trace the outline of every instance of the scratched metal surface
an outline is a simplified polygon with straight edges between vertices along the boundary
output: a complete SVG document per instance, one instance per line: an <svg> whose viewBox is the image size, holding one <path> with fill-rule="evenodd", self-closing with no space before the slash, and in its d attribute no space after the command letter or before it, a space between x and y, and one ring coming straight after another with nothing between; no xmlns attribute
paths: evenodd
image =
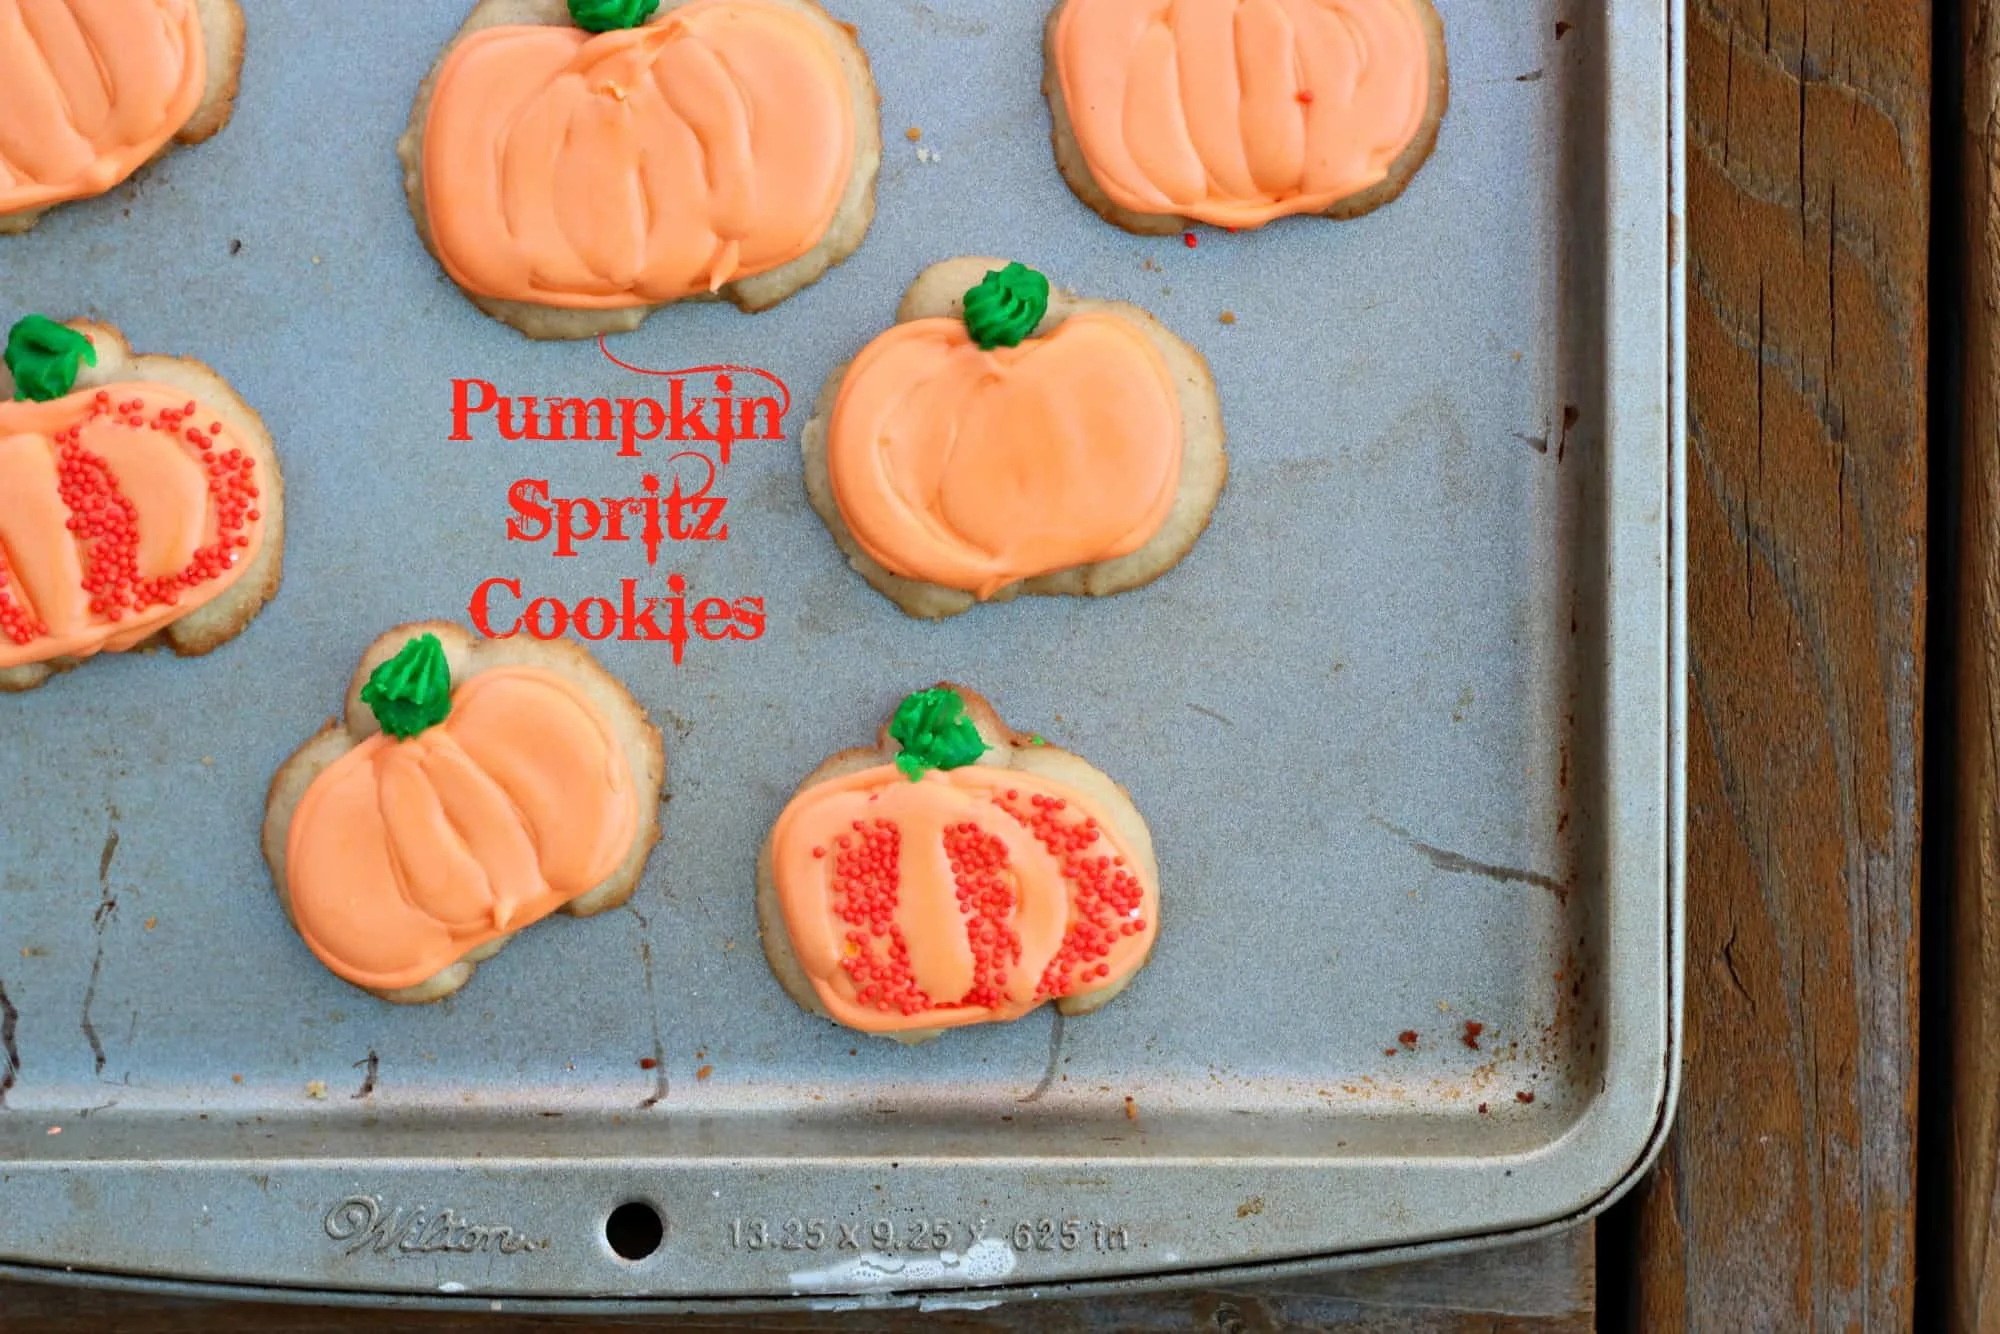
<svg viewBox="0 0 2000 1334"><path fill-rule="evenodd" d="M244 635L207 660L100 660L0 709L0 1259L24 1269L434 1300L871 1300L984 1285L978 1300L1086 1283L1183 1281L1208 1269L1414 1254L1553 1224L1593 1208L1636 1168L1667 1114L1677 1007L1679 664L1673 366L1678 348L1669 90L1676 61L1661 6L1638 0L1446 0L1453 98L1435 157L1400 202L1360 222L1139 240L1097 222L1056 176L1039 89L1042 4L836 0L875 62L887 146L874 229L852 260L772 313L671 309L614 347L643 366L765 365L794 388L786 443L741 445L723 477L731 539L668 550L650 571L636 546L559 561L503 536L507 484L544 475L558 494L634 495L642 467L599 446L448 443L450 377L481 376L517 393L643 393L588 345L535 345L473 311L419 247L391 151L418 81L463 14L457 1L330 9L249 0L250 52L234 123L216 140L0 246L0 319L35 310L112 319L142 348L205 358L266 416L283 456L291 504L284 590ZM672 776L666 835L628 912L532 930L441 1006L392 1009L328 976L284 924L257 849L265 785L278 762L334 710L360 648L384 626L422 616L458 618L487 575L574 600L676 571L698 596L765 598L769 631L754 643L599 646L666 733ZM1108 601L1028 600L929 626L909 621L846 569L803 498L795 440L825 374L883 326L918 268L957 252L1017 256L1077 290L1143 303L1205 352L1222 389L1233 461L1230 488L1193 555L1155 586ZM913 1050L855 1038L798 1012L767 975L750 902L754 850L796 779L828 751L863 741L902 692L945 676L978 685L1012 720L1083 753L1130 787L1159 842L1167 911L1155 961L1114 1006L1057 1032L1049 1012ZM335 1238L353 1195L391 1213L515 1228L530 1250L443 1252L423 1225L378 1249ZM666 1244L636 1265L606 1248L605 1212L637 1197L667 1216Z"/></svg>

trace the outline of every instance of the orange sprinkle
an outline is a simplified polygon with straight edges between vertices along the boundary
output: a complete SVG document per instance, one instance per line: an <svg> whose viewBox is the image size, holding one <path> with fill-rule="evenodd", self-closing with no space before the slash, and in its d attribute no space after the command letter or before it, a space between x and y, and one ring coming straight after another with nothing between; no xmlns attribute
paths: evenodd
<svg viewBox="0 0 2000 1334"><path fill-rule="evenodd" d="M905 131L906 139L912 142L918 141L922 138L923 132L920 127L912 126Z"/></svg>
<svg viewBox="0 0 2000 1334"><path fill-rule="evenodd" d="M698 1081L705 1081L713 1074L713 1065L703 1065L696 1070L696 1077Z"/></svg>

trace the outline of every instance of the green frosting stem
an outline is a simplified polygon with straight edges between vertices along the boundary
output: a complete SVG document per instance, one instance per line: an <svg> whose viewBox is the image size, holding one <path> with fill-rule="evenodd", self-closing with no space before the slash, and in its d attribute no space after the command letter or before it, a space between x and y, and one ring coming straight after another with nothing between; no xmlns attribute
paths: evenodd
<svg viewBox="0 0 2000 1334"><path fill-rule="evenodd" d="M4 355L5 365L15 381L16 398L46 402L70 393L83 364L97 365L97 355L88 337L40 314L29 314L14 324L9 332Z"/></svg>
<svg viewBox="0 0 2000 1334"><path fill-rule="evenodd" d="M1050 286L1044 275L1015 261L1001 269L988 272L979 284L964 293L964 321L971 338L983 349L989 350L996 346L1017 346L1039 325L1047 310Z"/></svg>
<svg viewBox="0 0 2000 1334"><path fill-rule="evenodd" d="M916 692L904 698L889 723L889 736L903 747L894 762L911 781L916 781L926 770L962 767L976 762L990 747L980 738L976 725L964 715L962 698L948 687L941 686Z"/></svg>
<svg viewBox="0 0 2000 1334"><path fill-rule="evenodd" d="M407 739L446 720L451 710L451 681L444 650L435 635L424 634L409 640L396 655L376 668L361 690L361 700L370 706L383 731L399 739Z"/></svg>
<svg viewBox="0 0 2000 1334"><path fill-rule="evenodd" d="M637 27L645 23L657 9L660 0L568 0L568 7L572 20L577 26L594 33Z"/></svg>

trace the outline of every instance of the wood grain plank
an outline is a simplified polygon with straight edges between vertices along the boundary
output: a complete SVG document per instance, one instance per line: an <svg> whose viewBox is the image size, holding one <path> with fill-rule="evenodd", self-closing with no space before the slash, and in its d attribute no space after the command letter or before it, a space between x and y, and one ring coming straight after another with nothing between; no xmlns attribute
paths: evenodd
<svg viewBox="0 0 2000 1334"><path fill-rule="evenodd" d="M82 1334L114 1329L123 1334L230 1334L281 1329L300 1334L527 1334L533 1331L619 1331L649 1329L695 1334L727 1330L825 1334L899 1334L1108 1334L1112 1331L1200 1331L1204 1334L1272 1334L1324 1330L1347 1334L1590 1334L1595 1325L1593 1233L1587 1226L1543 1241L1415 1264L1337 1272L1274 1284L1062 1303L1024 1303L979 1311L842 1313L667 1319L563 1320L499 1313L442 1314L222 1303L41 1285L0 1283L0 1328L11 1334Z"/></svg>
<svg viewBox="0 0 2000 1334"><path fill-rule="evenodd" d="M2000 1328L2000 1079L2000 841L2000 589L2000 359L2000 126L2000 0L1972 0L1965 9L1962 115L1950 122L1959 131L1964 209L1964 369L1960 407L1955 793L1956 798L1950 928L1951 1000L1951 1099L1947 1170L1938 1176L1949 1197L1948 1320L1954 1334Z"/></svg>
<svg viewBox="0 0 2000 1334"><path fill-rule="evenodd" d="M1926 401L1930 4L1886 0L1689 0L1689 602L1691 655L1686 1063L1678 1129L1657 1172L1629 1206L1639 1246L1633 1293L1638 1329L1731 1328L1750 1314L1767 1329L1905 1329L1912 1320L1918 875L1926 538Z"/></svg>

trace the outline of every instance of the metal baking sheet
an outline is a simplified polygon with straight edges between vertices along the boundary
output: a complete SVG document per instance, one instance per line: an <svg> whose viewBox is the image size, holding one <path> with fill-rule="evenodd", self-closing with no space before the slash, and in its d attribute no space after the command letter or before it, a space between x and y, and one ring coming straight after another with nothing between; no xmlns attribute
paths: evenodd
<svg viewBox="0 0 2000 1334"><path fill-rule="evenodd" d="M1452 100L1434 158L1397 203L1362 221L1144 240L1107 228L1069 194L1052 164L1039 85L1042 0L832 0L873 57L887 144L874 227L853 259L771 313L672 308L611 347L639 367L762 366L791 386L783 442L738 441L720 477L727 541L591 547L573 559L506 537L508 487L537 476L557 495L626 497L669 462L594 444L449 440L454 378L485 378L513 395L638 395L653 386L583 344L534 344L474 311L420 249L392 151L419 80L464 14L461 0L332 8L249 0L250 52L232 126L0 249L0 313L88 314L121 324L137 347L207 359L266 417L284 458L291 504L284 589L243 636L206 660L106 659L0 706L1 1257L10 1273L441 1304L971 1301L1417 1254L1553 1227L1603 1206L1647 1161L1671 1110L1677 1028L1681 723L1677 6L1646 0L1446 0ZM285 925L257 849L266 782L281 759L334 711L360 649L385 626L423 616L463 619L483 579L573 601L673 575L696 597L764 598L767 632L750 641L597 646L665 730L671 762L666 834L628 911L533 930L441 1006L392 1009L327 975ZM1107 601L1024 600L933 625L909 621L847 569L804 499L796 440L826 374L882 327L921 266L960 252L1019 257L1079 291L1143 303L1207 354L1222 390L1234 466L1208 535L1155 586ZM913 1049L862 1039L798 1012L767 974L751 909L754 850L795 782L827 752L863 741L903 691L958 678L1130 786L1161 849L1165 926L1151 967L1105 1012L1057 1028L1050 1012ZM637 1199L665 1216L665 1244L634 1264L606 1244L607 1213Z"/></svg>

